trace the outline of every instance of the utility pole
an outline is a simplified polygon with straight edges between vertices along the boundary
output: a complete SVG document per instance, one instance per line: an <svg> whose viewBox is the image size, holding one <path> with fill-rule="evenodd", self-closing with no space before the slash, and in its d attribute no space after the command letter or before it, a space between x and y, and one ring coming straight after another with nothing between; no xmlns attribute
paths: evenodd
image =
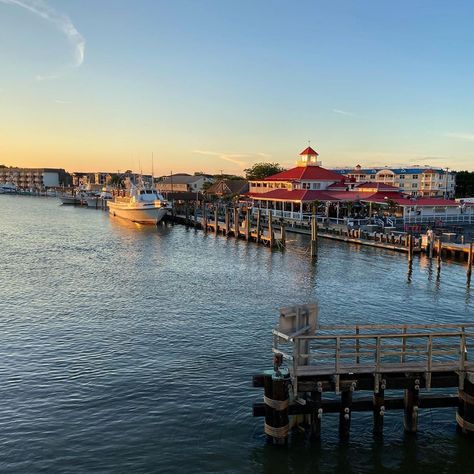
<svg viewBox="0 0 474 474"><path fill-rule="evenodd" d="M448 181L449 169L447 166L446 170L445 187L445 199L448 199Z"/></svg>

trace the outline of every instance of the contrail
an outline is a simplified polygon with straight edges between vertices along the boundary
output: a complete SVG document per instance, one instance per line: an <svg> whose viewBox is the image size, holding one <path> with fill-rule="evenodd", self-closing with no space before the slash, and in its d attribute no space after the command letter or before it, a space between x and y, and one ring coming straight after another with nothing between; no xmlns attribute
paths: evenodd
<svg viewBox="0 0 474 474"><path fill-rule="evenodd" d="M21 7L39 16L55 25L60 31L64 33L73 46L75 56L73 66L78 67L84 62L85 40L75 27L68 16L58 12L41 0L0 0L2 3Z"/></svg>

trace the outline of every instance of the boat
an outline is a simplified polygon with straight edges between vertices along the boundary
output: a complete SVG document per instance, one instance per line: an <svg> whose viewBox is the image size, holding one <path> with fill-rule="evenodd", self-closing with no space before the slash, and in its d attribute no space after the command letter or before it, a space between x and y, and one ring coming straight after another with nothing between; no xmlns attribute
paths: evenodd
<svg viewBox="0 0 474 474"><path fill-rule="evenodd" d="M18 192L18 188L12 183L7 183L9 182L2 184L0 184L0 194L15 194Z"/></svg>
<svg viewBox="0 0 474 474"><path fill-rule="evenodd" d="M64 193L58 196L60 200L63 205L74 205L82 203L79 196L75 194Z"/></svg>
<svg viewBox="0 0 474 474"><path fill-rule="evenodd" d="M99 194L97 194L86 197L85 200L87 204L88 207L94 208L98 208L105 207L105 203L110 200L114 198L113 197L111 193L107 191L103 191Z"/></svg>
<svg viewBox="0 0 474 474"><path fill-rule="evenodd" d="M166 214L172 208L169 204L156 189L147 189L143 186L138 186L132 185L128 191L128 195L122 196L115 196L114 199L107 202L110 215L120 217L137 223L146 224L157 224Z"/></svg>

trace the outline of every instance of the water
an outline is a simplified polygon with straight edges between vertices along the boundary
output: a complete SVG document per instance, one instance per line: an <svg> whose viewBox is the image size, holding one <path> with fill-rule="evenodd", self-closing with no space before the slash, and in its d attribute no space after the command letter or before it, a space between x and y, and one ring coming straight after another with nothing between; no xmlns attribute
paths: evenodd
<svg viewBox="0 0 474 474"><path fill-rule="evenodd" d="M288 448L278 449L265 445L262 419L251 418L251 402L261 400L262 390L251 388L251 376L271 366L271 330L277 320L279 306L317 300L321 306L321 323L465 322L474 320L473 293L465 284L465 267L456 263L444 264L439 280L427 259L416 259L410 280L404 255L321 240L316 264L309 262L305 238L289 234L288 250L284 253L182 227L144 227L111 218L97 210L60 206L56 199L0 196L0 473L186 473L449 472L470 472L473 442L455 433L454 409L421 411L417 437L403 435L401 412L387 413L383 442L373 440L370 414L354 414L349 444L339 443L334 415L324 416L322 443L311 445L296 435Z"/></svg>

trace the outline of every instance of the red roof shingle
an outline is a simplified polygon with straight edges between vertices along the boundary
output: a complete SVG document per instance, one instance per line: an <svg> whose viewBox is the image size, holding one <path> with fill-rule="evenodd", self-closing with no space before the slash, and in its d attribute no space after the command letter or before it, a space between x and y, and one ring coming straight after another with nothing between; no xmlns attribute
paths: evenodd
<svg viewBox="0 0 474 474"><path fill-rule="evenodd" d="M265 181L288 181L303 180L326 181L340 182L342 178L340 174L334 172L318 166L302 166L290 169L265 178Z"/></svg>

